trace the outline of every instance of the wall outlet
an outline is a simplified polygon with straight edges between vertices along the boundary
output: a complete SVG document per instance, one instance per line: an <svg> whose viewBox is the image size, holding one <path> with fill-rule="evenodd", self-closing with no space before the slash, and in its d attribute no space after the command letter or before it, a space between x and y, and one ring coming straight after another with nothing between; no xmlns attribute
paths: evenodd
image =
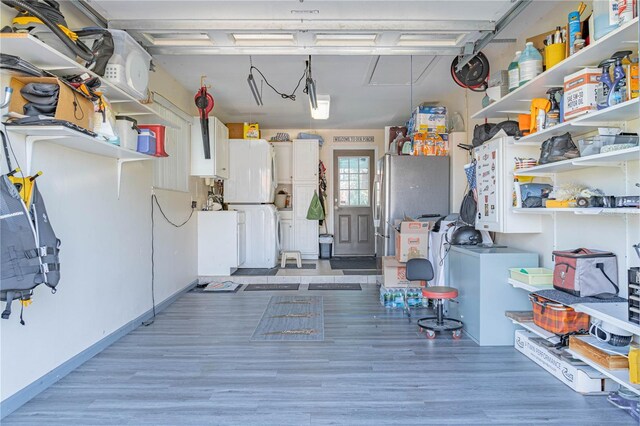
<svg viewBox="0 0 640 426"><path fill-rule="evenodd" d="M192 209L196 209L197 207L197 203L196 201L192 201L191 203L191 207Z"/></svg>

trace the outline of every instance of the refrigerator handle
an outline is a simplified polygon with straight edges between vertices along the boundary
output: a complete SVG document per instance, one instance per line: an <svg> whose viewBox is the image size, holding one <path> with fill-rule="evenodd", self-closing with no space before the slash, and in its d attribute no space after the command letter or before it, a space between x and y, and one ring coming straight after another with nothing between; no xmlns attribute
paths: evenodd
<svg viewBox="0 0 640 426"><path fill-rule="evenodd" d="M376 176L374 179L374 183L372 205L372 213L374 228L379 227L380 223L380 216L379 218L380 209L378 205L379 193L378 195L380 184L378 177Z"/></svg>

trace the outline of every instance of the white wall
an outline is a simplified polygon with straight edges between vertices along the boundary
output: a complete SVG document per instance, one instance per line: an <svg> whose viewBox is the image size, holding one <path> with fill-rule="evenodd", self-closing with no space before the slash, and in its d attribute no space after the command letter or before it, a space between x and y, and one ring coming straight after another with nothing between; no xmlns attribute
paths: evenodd
<svg viewBox="0 0 640 426"><path fill-rule="evenodd" d="M300 132L314 133L322 136L324 140L324 144L320 149L320 159L324 164L327 170L326 174L327 180L327 207L326 232L323 226L320 232L334 234L333 227L334 193L333 192L333 151L337 149L343 150L346 149L352 150L373 149L376 160L383 155L385 151L384 143L384 129L319 129L311 131L307 129L262 129L262 137L268 140L277 133L282 132L289 133L290 137L295 139ZM353 143L333 142L333 136L374 136L374 142L361 142Z"/></svg>
<svg viewBox="0 0 640 426"><path fill-rule="evenodd" d="M45 174L37 180L53 226L61 241L61 280L55 295L42 285L36 289L32 305L25 309L26 327L19 324L19 303L14 303L14 312L9 320L0 320L0 370L0 398L4 400L100 340L151 309L151 223L152 161L124 164L120 199L117 199L116 160L41 142L36 144L33 157L32 170L42 170ZM155 299L158 304L196 280L196 215L185 227L177 229L166 223L156 208L155 249ZM151 76L151 89L161 93L182 109L193 114L192 95L160 69ZM174 221L181 222L189 215L191 198L197 198L195 180L191 180L191 194L154 189L164 211ZM24 141L16 135L11 136L16 153L24 166ZM2 26L15 13L2 6ZM69 20L72 27L82 26L74 18Z"/></svg>

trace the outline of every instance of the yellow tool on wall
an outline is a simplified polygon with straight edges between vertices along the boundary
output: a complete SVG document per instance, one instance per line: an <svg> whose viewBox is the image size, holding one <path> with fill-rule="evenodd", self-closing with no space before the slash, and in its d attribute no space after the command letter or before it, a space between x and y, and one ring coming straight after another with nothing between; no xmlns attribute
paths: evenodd
<svg viewBox="0 0 640 426"><path fill-rule="evenodd" d="M531 118L530 125L530 133L533 133L539 130L543 130L537 128L537 118L541 109L546 114L551 108L551 104L549 100L544 98L535 98L531 100L530 114Z"/></svg>
<svg viewBox="0 0 640 426"><path fill-rule="evenodd" d="M20 170L18 167L7 175L12 184L16 187L28 210L30 208L31 200L33 192L33 187L35 179L42 175L41 171L37 172L34 176L15 176Z"/></svg>

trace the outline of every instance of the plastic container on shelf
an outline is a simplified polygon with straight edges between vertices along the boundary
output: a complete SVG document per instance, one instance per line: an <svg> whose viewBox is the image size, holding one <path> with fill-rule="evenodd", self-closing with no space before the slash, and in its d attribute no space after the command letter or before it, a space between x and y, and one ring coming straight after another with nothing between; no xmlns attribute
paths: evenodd
<svg viewBox="0 0 640 426"><path fill-rule="evenodd" d="M594 39L597 41L615 29L619 27L618 4L617 0L594 0L593 3L594 31Z"/></svg>
<svg viewBox="0 0 640 426"><path fill-rule="evenodd" d="M140 133L137 140L137 151L145 154L155 156L156 152L156 136L154 132L148 129L141 129Z"/></svg>
<svg viewBox="0 0 640 426"><path fill-rule="evenodd" d="M545 268L510 268L510 277L515 280L524 283L532 285L553 285L553 271L549 269Z"/></svg>
<svg viewBox="0 0 640 426"><path fill-rule="evenodd" d="M518 63L522 52L520 51L516 51L515 56L511 63L509 64L508 69L508 84L509 92L511 92L519 87L520 78L519 69Z"/></svg>
<svg viewBox="0 0 640 426"><path fill-rule="evenodd" d="M155 134L156 138L156 147L154 155L158 157L169 157L165 149L165 140L166 128L164 125L154 124L141 124L137 126L141 129L146 129L151 130Z"/></svg>
<svg viewBox="0 0 640 426"><path fill-rule="evenodd" d="M593 155L636 147L639 145L639 137L636 135L598 135L578 140L578 146L581 157Z"/></svg>
<svg viewBox="0 0 640 426"><path fill-rule="evenodd" d="M116 131L118 135L120 142L120 146L124 148L129 149L134 151L137 150L137 143L138 139L139 129L137 125L137 120L131 117L127 116L116 116Z"/></svg>
<svg viewBox="0 0 640 426"><path fill-rule="evenodd" d="M541 54L534 46L532 42L527 42L525 48L522 52L518 61L519 73L519 86L523 85L543 72L543 59Z"/></svg>
<svg viewBox="0 0 640 426"><path fill-rule="evenodd" d="M125 31L110 29L114 44L114 52L107 64L104 77L119 88L138 100L143 100L147 98L147 92L149 80L149 70L152 57ZM109 95L109 88L105 88L105 92Z"/></svg>

